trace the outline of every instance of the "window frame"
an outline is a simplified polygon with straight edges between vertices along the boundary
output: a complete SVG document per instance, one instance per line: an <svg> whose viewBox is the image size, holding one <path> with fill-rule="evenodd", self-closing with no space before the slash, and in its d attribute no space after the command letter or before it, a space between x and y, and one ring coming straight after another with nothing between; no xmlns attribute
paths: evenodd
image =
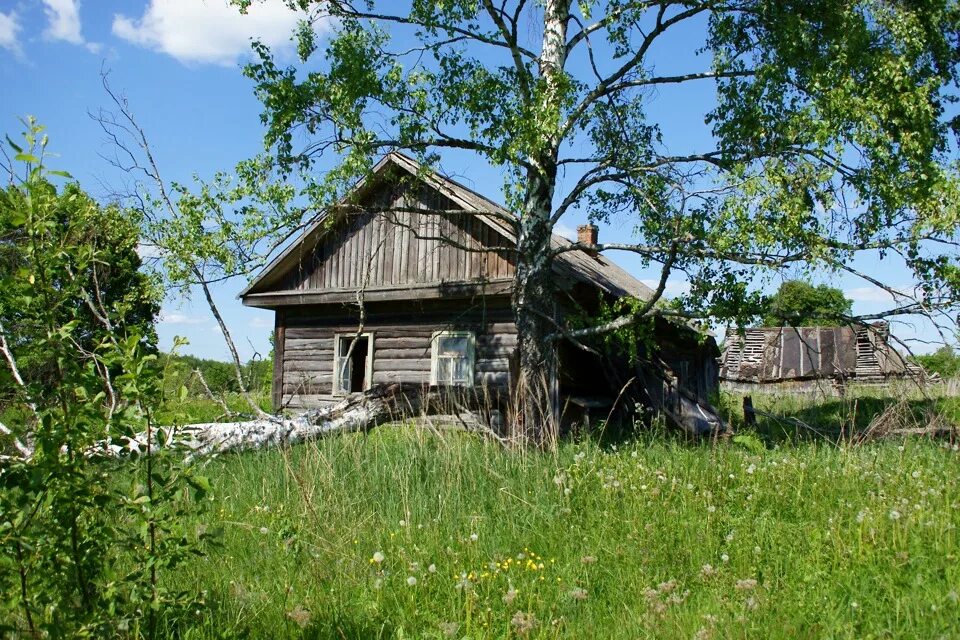
<svg viewBox="0 0 960 640"><path fill-rule="evenodd" d="M368 391L372 386L374 355L374 331L358 333L354 332L334 332L332 383L332 395L339 396L344 396L357 392L340 389L340 380L339 367L342 356L339 351L342 339L366 338L368 342L367 351L365 358L365 373L362 391ZM350 374L352 378L352 368Z"/></svg>
<svg viewBox="0 0 960 640"><path fill-rule="evenodd" d="M474 331L464 330L442 330L433 332L431 340L430 386L437 386L441 384L449 386L474 387L476 375L476 335ZM445 381L441 383L438 380L439 358L456 359L449 356L440 356L439 351L440 339L446 337L463 337L467 338L466 358L469 371L468 380L461 382L449 382Z"/></svg>

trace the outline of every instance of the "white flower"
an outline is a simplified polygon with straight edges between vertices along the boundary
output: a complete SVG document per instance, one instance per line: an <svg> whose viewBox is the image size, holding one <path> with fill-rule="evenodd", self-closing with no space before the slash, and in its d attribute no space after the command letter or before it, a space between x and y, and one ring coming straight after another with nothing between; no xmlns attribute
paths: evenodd
<svg viewBox="0 0 960 640"><path fill-rule="evenodd" d="M889 512L889 516L890 520L894 521L899 520L901 516L900 512L894 509Z"/></svg>
<svg viewBox="0 0 960 640"><path fill-rule="evenodd" d="M762 551L760 547L759 546L755 546L753 549L754 554L755 554L759 555L761 552Z"/></svg>
<svg viewBox="0 0 960 640"><path fill-rule="evenodd" d="M915 479L919 478L920 476L921 475L919 470L916 470L912 472L911 476Z"/></svg>
<svg viewBox="0 0 960 640"><path fill-rule="evenodd" d="M706 508L709 513L713 513L716 511L716 507L714 505L710 505Z"/></svg>
<svg viewBox="0 0 960 640"><path fill-rule="evenodd" d="M471 542L477 542L478 538L478 534L474 533L472 533L469 538Z"/></svg>
<svg viewBox="0 0 960 640"><path fill-rule="evenodd" d="M748 474L752 474L756 471L756 467L755 465L751 463L746 469L746 473Z"/></svg>
<svg viewBox="0 0 960 640"><path fill-rule="evenodd" d="M378 551L373 554L372 558L373 562L377 563L378 564L382 563L385 559L385 557L383 553L379 551Z"/></svg>
<svg viewBox="0 0 960 640"><path fill-rule="evenodd" d="M428 572L432 574L437 572L437 568L435 564L430 564L428 567Z"/></svg>
<svg viewBox="0 0 960 640"><path fill-rule="evenodd" d="M725 538L725 539L727 543L731 543L734 539L734 531L731 531Z"/></svg>
<svg viewBox="0 0 960 640"><path fill-rule="evenodd" d="M856 517L856 521L859 523L862 523L866 516L866 512L862 510L860 511L859 511Z"/></svg>
<svg viewBox="0 0 960 640"><path fill-rule="evenodd" d="M400 520L399 522L399 526L402 527L406 526L406 521L404 520Z"/></svg>
<svg viewBox="0 0 960 640"><path fill-rule="evenodd" d="M729 555L725 553L723 554L722 554L720 558L722 562L727 563L729 560Z"/></svg>
<svg viewBox="0 0 960 640"><path fill-rule="evenodd" d="M417 583L417 578L413 576L409 576L406 580L407 585L411 587L415 586Z"/></svg>
<svg viewBox="0 0 960 640"><path fill-rule="evenodd" d="M259 531L260 531L261 534L265 535L269 533L269 529L266 527L261 527Z"/></svg>

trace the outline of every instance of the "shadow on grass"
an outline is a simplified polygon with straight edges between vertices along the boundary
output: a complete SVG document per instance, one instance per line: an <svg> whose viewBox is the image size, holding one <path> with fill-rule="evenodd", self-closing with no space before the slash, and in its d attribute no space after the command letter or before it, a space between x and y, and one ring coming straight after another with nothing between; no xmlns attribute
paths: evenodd
<svg viewBox="0 0 960 640"><path fill-rule="evenodd" d="M756 408L767 415L758 415L756 425L750 430L769 445L820 441L834 444L859 441L867 434L886 435L892 430L915 430L919 432L937 422L940 426L957 425L958 398L918 398L906 399L886 396L863 396L850 398L826 398L803 405L781 399L755 398ZM742 407L735 421L735 428L739 431L744 429ZM883 425L877 424L882 419Z"/></svg>

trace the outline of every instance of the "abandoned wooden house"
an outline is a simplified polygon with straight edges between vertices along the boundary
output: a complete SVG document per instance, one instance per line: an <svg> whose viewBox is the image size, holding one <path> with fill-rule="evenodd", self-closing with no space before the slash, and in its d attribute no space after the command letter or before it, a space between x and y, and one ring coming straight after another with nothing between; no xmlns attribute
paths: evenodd
<svg viewBox="0 0 960 640"><path fill-rule="evenodd" d="M885 323L845 326L748 328L743 336L733 336L727 340L721 361L720 377L724 388L739 391L776 390L804 392L837 390L848 383L882 384L897 379L922 377L922 370L903 356L890 342L889 326Z"/></svg>
<svg viewBox="0 0 960 640"><path fill-rule="evenodd" d="M285 249L239 295L245 305L275 310L274 406L300 408L322 405L382 383L397 382L436 385L457 385L506 398L515 377L516 328L510 301L516 262L514 229L507 210L462 185L428 171L404 155L392 153L384 157L341 206L330 210ZM559 374L553 382L559 408L582 414L594 410L605 414L624 386L643 403L679 419L693 410L698 421L709 412L708 397L718 388L718 348L712 338L705 339L689 326L657 320L655 349L641 349L642 359L601 357L561 343ZM594 314L601 303L626 296L648 298L653 291L597 252L577 250L561 253L554 261L560 311ZM580 229L582 243L597 243L597 227L587 224ZM571 243L565 238L554 236L554 247Z"/></svg>

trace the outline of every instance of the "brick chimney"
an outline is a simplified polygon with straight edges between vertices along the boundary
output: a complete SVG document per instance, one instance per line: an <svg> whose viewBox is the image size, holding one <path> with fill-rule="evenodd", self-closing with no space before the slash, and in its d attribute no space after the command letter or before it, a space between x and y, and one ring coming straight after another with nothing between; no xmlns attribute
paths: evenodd
<svg viewBox="0 0 960 640"><path fill-rule="evenodd" d="M581 244L591 246L595 246L598 242L598 227L593 224L586 224L577 226L577 241Z"/></svg>

